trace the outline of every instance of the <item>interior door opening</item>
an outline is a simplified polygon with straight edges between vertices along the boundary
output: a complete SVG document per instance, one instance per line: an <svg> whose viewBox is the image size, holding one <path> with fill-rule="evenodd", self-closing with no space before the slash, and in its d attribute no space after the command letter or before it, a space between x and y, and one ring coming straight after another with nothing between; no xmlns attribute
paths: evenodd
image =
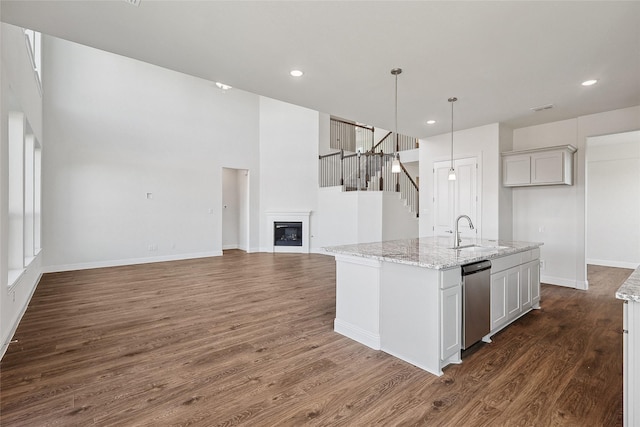
<svg viewBox="0 0 640 427"><path fill-rule="evenodd" d="M221 233L223 250L238 249L248 252L250 247L249 242L249 171L245 169L222 168L222 228Z"/></svg>

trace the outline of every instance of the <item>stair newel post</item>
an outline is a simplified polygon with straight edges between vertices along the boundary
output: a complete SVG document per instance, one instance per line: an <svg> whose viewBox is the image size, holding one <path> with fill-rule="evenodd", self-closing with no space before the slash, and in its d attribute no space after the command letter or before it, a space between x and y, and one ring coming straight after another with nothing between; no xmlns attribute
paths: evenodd
<svg viewBox="0 0 640 427"><path fill-rule="evenodd" d="M380 158L380 169L381 171L379 181L379 187L380 191L384 191L384 175L386 172L386 168L384 162L384 154L382 149L379 154Z"/></svg>
<svg viewBox="0 0 640 427"><path fill-rule="evenodd" d="M340 152L340 185L343 186L344 184L344 149L341 149Z"/></svg>
<svg viewBox="0 0 640 427"><path fill-rule="evenodd" d="M361 187L361 153L358 149L357 154L357 162L356 166L357 170L356 172L357 180L357 191L360 191Z"/></svg>
<svg viewBox="0 0 640 427"><path fill-rule="evenodd" d="M375 129L373 126L371 129L371 147L369 151L373 152L375 143L374 135L375 133Z"/></svg>
<svg viewBox="0 0 640 427"><path fill-rule="evenodd" d="M369 183L370 177L370 164L369 157L366 153L365 156L365 186Z"/></svg>

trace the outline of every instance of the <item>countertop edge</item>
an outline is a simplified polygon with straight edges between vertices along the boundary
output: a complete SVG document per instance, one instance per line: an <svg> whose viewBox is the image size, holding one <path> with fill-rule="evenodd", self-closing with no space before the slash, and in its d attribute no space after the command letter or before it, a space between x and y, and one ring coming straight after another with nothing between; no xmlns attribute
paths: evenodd
<svg viewBox="0 0 640 427"><path fill-rule="evenodd" d="M330 255L338 255L358 257L380 261L407 265L439 270L444 270L461 266L470 263L485 260L489 260L528 251L539 248L544 243L536 242L517 242L495 241L483 241L486 242L492 242L486 247L499 246L505 246L494 250L486 251L476 254L467 254L459 259L442 262L432 262L429 260L419 260L403 258L398 257L405 254L386 255L359 252L357 248L361 246L365 248L372 245L383 244L388 242L383 242L355 245L346 245L323 248L324 252ZM430 251L436 252L444 250L448 251L456 251L443 246L433 246L425 245L420 248L426 253ZM392 241L389 242L401 245L405 242L415 244L414 239L404 239L406 240ZM428 255L420 254L426 258L430 257ZM458 257L460 251L456 254L451 252Z"/></svg>
<svg viewBox="0 0 640 427"><path fill-rule="evenodd" d="M616 292L615 296L617 299L636 302L640 302L640 265L627 279L620 287Z"/></svg>

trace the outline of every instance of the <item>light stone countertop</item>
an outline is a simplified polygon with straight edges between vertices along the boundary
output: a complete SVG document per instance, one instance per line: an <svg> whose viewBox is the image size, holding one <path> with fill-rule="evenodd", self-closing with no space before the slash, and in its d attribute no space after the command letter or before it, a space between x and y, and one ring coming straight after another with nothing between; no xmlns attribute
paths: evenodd
<svg viewBox="0 0 640 427"><path fill-rule="evenodd" d="M495 240L477 239L463 239L461 246L473 244L484 247L481 251L476 251L460 249L451 249L453 241L452 236L428 237L396 240L327 247L323 249L328 253L336 255L346 255L435 269L446 269L477 261L487 260L537 248L544 243Z"/></svg>
<svg viewBox="0 0 640 427"><path fill-rule="evenodd" d="M616 292L615 296L618 299L637 302L640 302L640 267L638 267L627 279Z"/></svg>

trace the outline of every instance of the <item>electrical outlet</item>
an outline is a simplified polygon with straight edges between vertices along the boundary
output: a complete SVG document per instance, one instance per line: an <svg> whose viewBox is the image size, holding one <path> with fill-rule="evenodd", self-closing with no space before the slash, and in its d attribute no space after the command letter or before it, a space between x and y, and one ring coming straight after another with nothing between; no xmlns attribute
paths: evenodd
<svg viewBox="0 0 640 427"><path fill-rule="evenodd" d="M543 270L545 269L545 260L540 260L540 269Z"/></svg>
<svg viewBox="0 0 640 427"><path fill-rule="evenodd" d="M157 251L158 247L156 244L149 244L148 246L148 250L151 251Z"/></svg>

